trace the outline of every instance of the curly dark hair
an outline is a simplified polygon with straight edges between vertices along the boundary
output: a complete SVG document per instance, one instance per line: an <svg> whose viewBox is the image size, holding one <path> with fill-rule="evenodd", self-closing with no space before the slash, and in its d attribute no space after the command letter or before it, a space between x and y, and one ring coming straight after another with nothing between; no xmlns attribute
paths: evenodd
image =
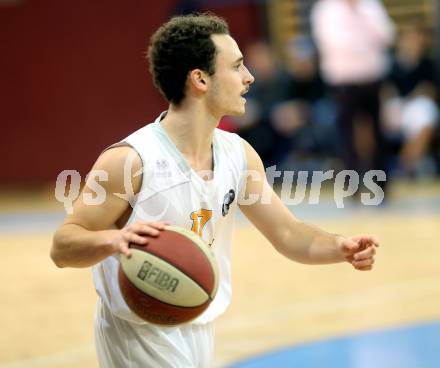
<svg viewBox="0 0 440 368"><path fill-rule="evenodd" d="M152 37L148 52L148 57L150 65L150 70L155 85L169 102L177 105L185 98L185 85L188 74L191 70L198 68L213 76L215 72L215 65L216 47L210 36L214 34L229 34L229 29L226 20L209 13L175 16L157 30Z"/></svg>

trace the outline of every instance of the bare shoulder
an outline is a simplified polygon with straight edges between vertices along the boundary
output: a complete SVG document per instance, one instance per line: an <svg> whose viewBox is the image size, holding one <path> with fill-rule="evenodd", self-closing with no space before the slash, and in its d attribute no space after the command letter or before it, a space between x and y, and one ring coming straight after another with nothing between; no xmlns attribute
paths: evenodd
<svg viewBox="0 0 440 368"><path fill-rule="evenodd" d="M124 183L129 179L133 186L134 192L137 193L140 188L142 177L142 161L137 151L128 145L113 147L103 152L98 158L93 167L92 171L97 170L102 170L108 175L108 186L114 189L124 189Z"/></svg>
<svg viewBox="0 0 440 368"><path fill-rule="evenodd" d="M252 170L263 171L264 173L264 166L262 161L260 157L253 147L249 144L246 140L242 139L243 144L247 161L247 170Z"/></svg>
<svg viewBox="0 0 440 368"><path fill-rule="evenodd" d="M129 164L131 168L136 169L142 169L142 163L141 159L139 155L135 149L128 145L123 145L121 146L111 147L103 152L98 158L93 168L96 169L103 169L114 170L118 171L123 168Z"/></svg>
<svg viewBox="0 0 440 368"><path fill-rule="evenodd" d="M142 162L137 152L129 146L119 146L108 149L99 156L88 175L88 178L80 195L73 205L73 209L72 213L67 215L64 224L72 223L79 225L90 230L99 230L111 228L130 209L130 200L139 192L142 181Z"/></svg>

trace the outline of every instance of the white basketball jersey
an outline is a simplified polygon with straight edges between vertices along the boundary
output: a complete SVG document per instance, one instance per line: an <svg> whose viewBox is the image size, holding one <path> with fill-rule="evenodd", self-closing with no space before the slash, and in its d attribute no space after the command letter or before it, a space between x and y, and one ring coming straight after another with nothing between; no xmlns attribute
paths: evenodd
<svg viewBox="0 0 440 368"><path fill-rule="evenodd" d="M215 129L213 136L213 146L214 174L211 180L205 181L192 169L162 127L160 121L164 113L153 123L138 130L116 145L131 145L139 155L143 164L141 189L132 202L133 210L127 224L140 220L147 221L165 221L191 230L200 235L212 248L219 266L219 287L216 297L205 312L193 322L200 324L210 322L225 311L231 300L231 284L230 255L235 213L237 208L237 202L247 166L243 143L240 137L234 134ZM121 318L140 324L145 323L130 310L123 299L119 288L117 275L119 263L117 256L111 256L93 267L94 282L97 292L114 314ZM126 168L128 175L131 169L129 157ZM130 191L131 184L125 188Z"/></svg>

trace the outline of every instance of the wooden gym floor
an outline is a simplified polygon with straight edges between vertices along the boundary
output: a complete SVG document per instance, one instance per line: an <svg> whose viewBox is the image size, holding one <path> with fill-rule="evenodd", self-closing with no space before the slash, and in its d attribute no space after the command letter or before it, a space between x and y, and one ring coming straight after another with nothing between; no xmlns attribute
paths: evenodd
<svg viewBox="0 0 440 368"><path fill-rule="evenodd" d="M349 235L368 233L376 234L381 241L375 271L363 273L352 270L349 265L309 266L292 263L276 253L262 236L243 219L239 219L235 236L233 258L233 302L227 313L216 322L216 367L224 367L237 360L282 347L311 341L384 328L440 320L440 184L431 182L394 184L389 205L382 208L367 209L350 206L343 210L331 209L331 198L323 206L300 206L294 211L298 216L329 231ZM50 368L97 367L94 350L92 324L96 296L89 269L57 269L51 262L48 255L53 231L62 217L62 206L54 201L53 194L48 191L18 192L2 191L0 195L0 254L2 259L0 293L0 368Z"/></svg>

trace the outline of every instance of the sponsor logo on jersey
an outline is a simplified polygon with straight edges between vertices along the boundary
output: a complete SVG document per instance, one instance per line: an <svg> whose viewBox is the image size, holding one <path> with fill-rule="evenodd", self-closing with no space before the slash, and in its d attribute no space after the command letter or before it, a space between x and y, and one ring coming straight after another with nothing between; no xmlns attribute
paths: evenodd
<svg viewBox="0 0 440 368"><path fill-rule="evenodd" d="M235 199L235 191L232 189L231 189L225 194L222 207L222 215L225 216L228 214L230 206L234 201Z"/></svg>
<svg viewBox="0 0 440 368"><path fill-rule="evenodd" d="M168 161L165 159L158 159L157 161L156 159L155 170L155 176L161 178L167 178L172 176Z"/></svg>

